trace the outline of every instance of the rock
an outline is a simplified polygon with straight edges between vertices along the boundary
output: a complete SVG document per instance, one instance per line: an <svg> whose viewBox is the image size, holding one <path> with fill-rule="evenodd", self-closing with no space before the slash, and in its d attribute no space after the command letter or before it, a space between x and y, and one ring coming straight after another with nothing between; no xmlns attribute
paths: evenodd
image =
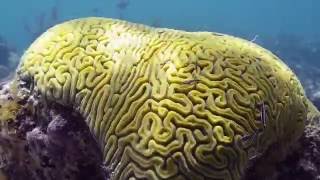
<svg viewBox="0 0 320 180"><path fill-rule="evenodd" d="M88 129L81 116L57 104L52 105L48 107L37 110L42 112L37 117L33 116L31 111L35 110L28 104L34 104L34 99L30 97L27 99L17 101L14 95L10 95L12 89L8 90L2 90L2 98L8 97L12 104L17 103L22 107L16 114L15 119L13 119L6 125L1 126L2 132L0 136L0 151L2 154L0 161L1 168L5 177L16 180L54 180L58 179L81 180L93 179L100 180L104 180L108 178L108 173L105 169L102 162L102 154L94 138Z"/></svg>

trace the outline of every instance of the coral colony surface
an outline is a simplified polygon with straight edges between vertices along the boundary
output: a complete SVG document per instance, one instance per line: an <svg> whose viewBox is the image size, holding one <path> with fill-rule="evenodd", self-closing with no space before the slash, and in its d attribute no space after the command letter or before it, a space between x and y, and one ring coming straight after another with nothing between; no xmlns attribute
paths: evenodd
<svg viewBox="0 0 320 180"><path fill-rule="evenodd" d="M306 97L303 89L295 74L278 58L267 50L251 42L227 35L208 32L192 32L150 27L118 20L103 18L86 18L69 21L52 27L39 37L22 56L20 64L13 79L1 84L0 101L0 119L1 123L0 156L1 174L3 178L14 179L144 179L152 180L163 179L224 179L228 180L276 178L280 176L277 172L288 155L293 154L295 149L303 149L309 141L319 142L315 135L319 112Z"/></svg>

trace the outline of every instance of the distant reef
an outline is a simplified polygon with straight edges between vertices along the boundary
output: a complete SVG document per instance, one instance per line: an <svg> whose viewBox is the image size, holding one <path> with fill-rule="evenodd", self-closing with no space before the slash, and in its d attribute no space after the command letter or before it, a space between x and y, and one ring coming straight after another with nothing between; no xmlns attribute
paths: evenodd
<svg viewBox="0 0 320 180"><path fill-rule="evenodd" d="M4 79L8 77L9 77L12 72L16 68L18 63L20 60L20 58L18 54L15 49L10 46L5 40L5 39L0 36L0 80Z"/></svg>
<svg viewBox="0 0 320 180"><path fill-rule="evenodd" d="M113 180L142 179L154 180L163 179L197 180L204 179L246 180L255 179L319 179L320 163L320 140L319 131L320 115L318 110L308 98L297 76L284 62L271 52L252 42L224 34L208 32L190 32L161 28L156 28L114 19L92 17L73 20L59 24L49 29L34 41L21 57L21 62L12 78L2 82L0 86L0 179L28 179L32 180L81 179Z"/></svg>

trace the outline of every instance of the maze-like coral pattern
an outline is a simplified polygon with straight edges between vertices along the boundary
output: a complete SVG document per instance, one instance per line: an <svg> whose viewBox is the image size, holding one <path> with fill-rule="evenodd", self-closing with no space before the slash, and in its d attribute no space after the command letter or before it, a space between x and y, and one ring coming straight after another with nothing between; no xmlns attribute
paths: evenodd
<svg viewBox="0 0 320 180"><path fill-rule="evenodd" d="M24 55L18 73L20 80L31 82L33 87L49 102L53 101L72 107L86 117L89 127L102 146L106 164L113 170L112 179L240 179L249 163L267 150L270 145L277 143L290 144L302 133L306 114L306 102L302 88L293 73L276 57L269 52L249 42L230 36L206 32L186 32L167 29L158 29L122 21L102 18L87 18L75 20L58 25L50 29L34 42Z"/></svg>

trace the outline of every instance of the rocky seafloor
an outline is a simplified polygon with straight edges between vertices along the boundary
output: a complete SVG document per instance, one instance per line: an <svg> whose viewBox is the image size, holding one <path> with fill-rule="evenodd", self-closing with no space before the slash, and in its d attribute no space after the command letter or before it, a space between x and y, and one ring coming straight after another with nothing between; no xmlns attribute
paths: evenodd
<svg viewBox="0 0 320 180"><path fill-rule="evenodd" d="M91 134L82 117L78 114L69 109L56 104L42 104L36 100L39 98L34 96L18 99L14 96L10 88L7 80L10 73L14 68L18 56L3 43L0 47L0 77L2 81L0 85L0 106L8 106L12 112L0 112L0 116L13 113L17 114L8 121L8 123L1 122L0 143L0 180L10 179L17 180L44 180L66 179L101 180L108 179L112 174L107 167L103 165L102 154L97 143ZM320 179L320 119L314 119L307 123L304 135L300 139L294 151L284 160L277 164L269 164L262 162L266 159L261 158L257 164L264 164L260 168L254 165L247 171L245 179L252 180L258 179L275 180L299 180L303 179L313 180ZM264 46L272 50L281 57L292 60L286 62L297 74L301 81L308 96L319 109L320 107L320 84L317 80L320 74L320 66L315 65L318 59L320 62L320 52L302 45L298 47L287 47L293 45L297 46L300 44L289 42L283 40L284 44L273 44L265 41ZM32 116L34 111L38 111L39 117ZM13 104L7 103L9 99ZM310 59L307 62L304 58ZM17 108L19 106L24 108Z"/></svg>

